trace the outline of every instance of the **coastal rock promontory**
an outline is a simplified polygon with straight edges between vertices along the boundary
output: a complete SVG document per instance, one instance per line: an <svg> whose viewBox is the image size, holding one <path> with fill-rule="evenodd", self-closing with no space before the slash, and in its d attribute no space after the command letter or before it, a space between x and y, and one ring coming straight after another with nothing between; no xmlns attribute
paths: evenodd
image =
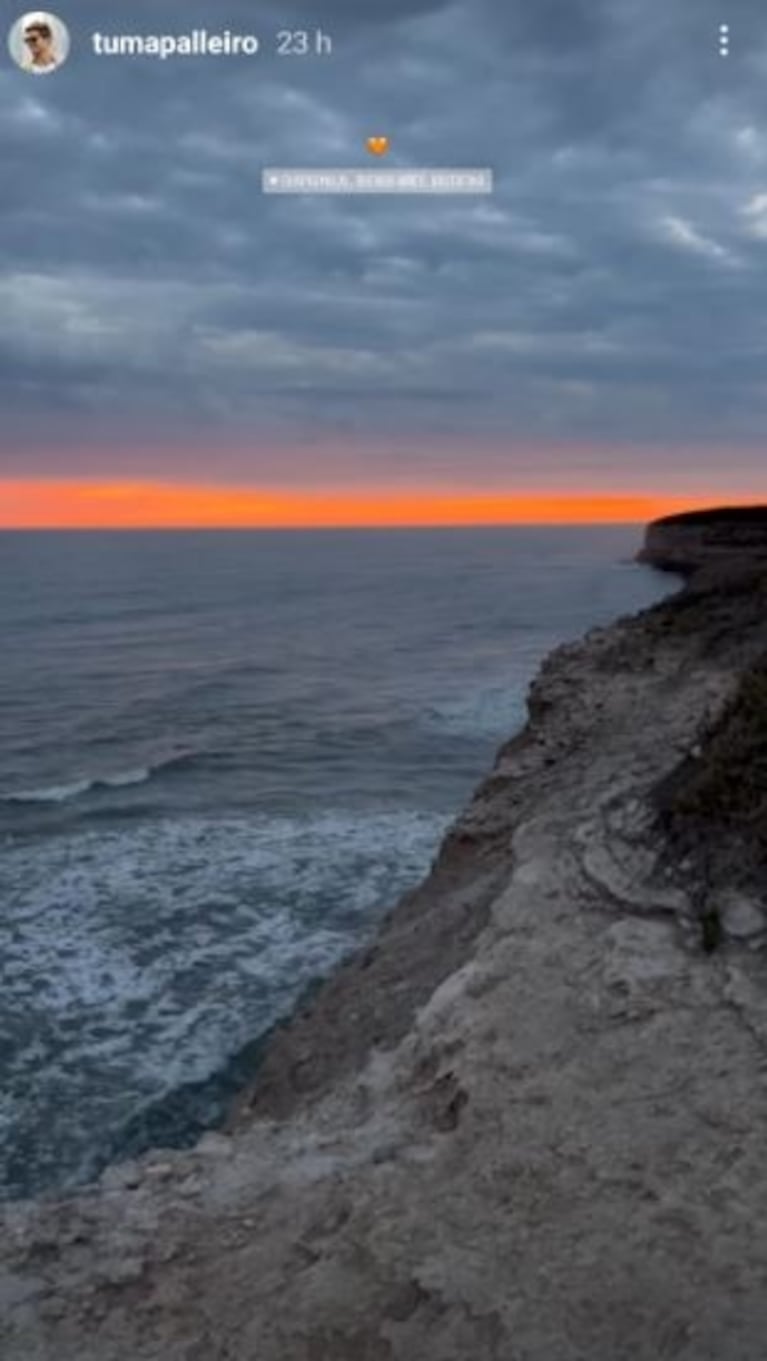
<svg viewBox="0 0 767 1361"><path fill-rule="evenodd" d="M225 1132L186 1152L157 1151L68 1200L7 1206L0 1235L0 1353L5 1361L548 1361L763 1361L767 1331L767 1176L764 1169L767 1077L767 508L661 520L649 530L643 558L686 575L686 584L660 604L551 653L530 689L527 727L499 750L494 766L448 834L427 880L392 910L373 945L352 958L271 1038L254 1088L243 1094Z"/></svg>
<svg viewBox="0 0 767 1361"><path fill-rule="evenodd" d="M756 505L743 507L719 507L667 516L651 523L647 530L644 545L639 554L639 560L662 569L684 573L689 573L701 567L724 563L739 557L767 559L767 506Z"/></svg>

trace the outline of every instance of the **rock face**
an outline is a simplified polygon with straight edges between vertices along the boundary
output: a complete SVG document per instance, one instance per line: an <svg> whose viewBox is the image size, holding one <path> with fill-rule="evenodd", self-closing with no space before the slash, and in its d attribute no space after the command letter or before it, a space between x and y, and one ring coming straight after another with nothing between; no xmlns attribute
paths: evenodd
<svg viewBox="0 0 767 1361"><path fill-rule="evenodd" d="M640 560L663 569L687 573L704 566L730 560L737 556L760 556L767 562L767 505L738 508L719 508L665 517L654 522L648 527L644 546L639 555Z"/></svg>
<svg viewBox="0 0 767 1361"><path fill-rule="evenodd" d="M697 840L682 848L664 831L662 791L688 787L685 763L705 758L709 737L767 650L767 576L756 556L730 576L698 574L670 601L552 653L531 689L526 731L502 748L492 771L446 839L428 881L393 910L374 948L348 962L272 1042L259 1082L238 1104L227 1130L190 1152L158 1154L104 1175L100 1187L65 1202L7 1206L0 1236L0 1353L5 1361L454 1361L724 1361L763 1361L767 1319L767 1262L765 881L756 873L737 885L702 879Z"/></svg>

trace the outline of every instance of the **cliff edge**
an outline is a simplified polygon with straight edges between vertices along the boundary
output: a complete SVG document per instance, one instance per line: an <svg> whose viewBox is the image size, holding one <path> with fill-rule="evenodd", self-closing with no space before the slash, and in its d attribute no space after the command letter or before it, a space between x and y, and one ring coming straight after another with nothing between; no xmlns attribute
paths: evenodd
<svg viewBox="0 0 767 1361"><path fill-rule="evenodd" d="M761 539L745 552L739 520L737 553L701 548L701 525L670 526L664 521L649 529L644 554L689 575L684 589L654 608L559 649L548 658L530 690L528 725L498 753L495 766L445 840L428 880L393 909L373 947L349 960L271 1041L258 1082L239 1102L227 1131L207 1136L192 1152L156 1154L106 1172L99 1186L63 1202L7 1206L0 1236L0 1351L5 1361L464 1361L762 1360L767 1329L767 1197L763 1131L767 1117L767 842L765 829L767 568Z"/></svg>
<svg viewBox="0 0 767 1361"><path fill-rule="evenodd" d="M652 522L647 530L644 545L638 556L639 560L661 569L687 574L706 566L731 563L736 558L767 560L767 505L755 505L744 507L721 507L667 516Z"/></svg>

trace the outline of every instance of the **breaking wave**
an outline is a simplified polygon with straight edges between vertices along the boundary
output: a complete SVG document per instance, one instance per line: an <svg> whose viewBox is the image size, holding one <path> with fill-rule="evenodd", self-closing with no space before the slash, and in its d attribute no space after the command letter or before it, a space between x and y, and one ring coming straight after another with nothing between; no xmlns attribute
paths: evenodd
<svg viewBox="0 0 767 1361"><path fill-rule="evenodd" d="M0 797L0 803L8 805L29 804L61 804L94 793L139 785L147 782L157 775L189 764L196 759L193 753L185 753L140 767L92 777L80 777L69 782L32 790L24 790Z"/></svg>

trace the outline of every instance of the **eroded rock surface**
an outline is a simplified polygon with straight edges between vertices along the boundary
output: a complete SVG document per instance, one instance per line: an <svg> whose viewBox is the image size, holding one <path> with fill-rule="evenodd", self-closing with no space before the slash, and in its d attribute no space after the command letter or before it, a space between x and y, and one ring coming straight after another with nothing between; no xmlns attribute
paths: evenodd
<svg viewBox="0 0 767 1361"><path fill-rule="evenodd" d="M756 555L767 561L767 506L756 506L729 508L724 507L663 517L649 526L640 556L642 560L667 570L691 572L706 564L729 561L740 555L752 558Z"/></svg>
<svg viewBox="0 0 767 1361"><path fill-rule="evenodd" d="M744 667L767 648L767 590L757 574L727 586L705 586L552 654L531 690L529 726L500 752L494 769L448 836L429 881L394 910L373 949L345 965L291 1024L275 1035L258 1085L239 1102L228 1128L190 1152L156 1154L105 1174L99 1187L65 1202L7 1207L0 1244L0 1353L6 1361L288 1361L707 1361L763 1361L767 1331L767 1180L763 1139L767 1112L767 960L763 954L764 892L722 886L721 941L714 951L703 948L696 862L671 857L657 820L655 791L690 754L736 690Z"/></svg>

